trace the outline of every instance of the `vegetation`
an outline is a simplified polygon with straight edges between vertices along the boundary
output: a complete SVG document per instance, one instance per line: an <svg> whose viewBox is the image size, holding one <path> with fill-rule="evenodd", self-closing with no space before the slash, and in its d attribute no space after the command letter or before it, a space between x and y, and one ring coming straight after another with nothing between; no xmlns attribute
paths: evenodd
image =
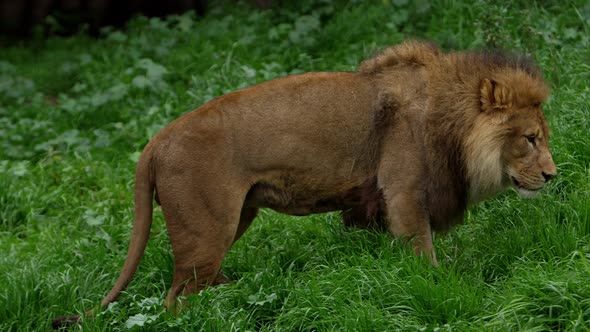
<svg viewBox="0 0 590 332"><path fill-rule="evenodd" d="M0 330L47 330L56 315L81 313L95 306L112 286L125 258L131 227L134 165L142 148L159 129L182 114L219 95L266 80L299 72L353 70L361 59L384 47L413 36L433 40L445 49L502 47L534 55L553 89L545 109L552 131L551 145L560 174L536 200L523 201L512 190L470 210L463 226L436 238L440 268L434 268L387 235L361 230L344 229L337 213L295 218L264 210L224 260L224 271L237 282L189 297L190 307L178 316L168 314L160 306L172 279L173 260L162 214L157 207L152 236L136 277L120 300L93 320L83 322L85 331L114 330L298 331L411 330L505 331L590 330L590 64L590 4L586 1L523 1L399 0L334 2L327 0L305 1L265 11L229 2L212 6L206 17L185 14L164 19L136 17L123 30L105 29L97 40L83 35L32 40L0 49L0 298Z"/></svg>

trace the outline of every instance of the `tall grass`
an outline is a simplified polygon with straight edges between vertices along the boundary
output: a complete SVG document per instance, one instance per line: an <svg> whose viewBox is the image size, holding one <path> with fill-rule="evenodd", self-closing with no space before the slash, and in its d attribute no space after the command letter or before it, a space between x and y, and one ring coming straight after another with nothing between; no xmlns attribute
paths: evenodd
<svg viewBox="0 0 590 332"><path fill-rule="evenodd" d="M105 29L98 40L82 35L27 41L0 50L0 314L0 330L47 330L53 316L80 313L95 306L111 287L121 268L131 230L133 173L139 153L150 137L171 120L216 96L269 79L306 71L353 70L359 61L382 47L413 37L430 39L447 49L502 47L532 54L537 59L553 91L545 110L552 129L551 146L560 174L536 200L523 201L510 191L469 210L464 225L446 234L437 234L435 240L441 267L434 268L385 234L344 229L337 213L295 218L264 210L228 255L222 268L236 282L189 297L190 307L177 317L164 312L160 304L171 282L173 262L162 215L157 208L151 238L137 275L122 298L96 319L83 322L86 331L139 329L152 330L206 330L315 331L338 330L503 331L590 330L590 46L590 4L585 1L434 1L389 1L359 2L303 1L266 11L231 2L214 5L204 18L188 14L161 19L134 18L123 30Z"/></svg>

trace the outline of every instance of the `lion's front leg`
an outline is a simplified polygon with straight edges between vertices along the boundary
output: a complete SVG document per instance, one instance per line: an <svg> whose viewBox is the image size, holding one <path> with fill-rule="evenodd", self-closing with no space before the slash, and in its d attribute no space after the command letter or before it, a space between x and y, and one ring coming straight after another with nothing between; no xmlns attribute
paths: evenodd
<svg viewBox="0 0 590 332"><path fill-rule="evenodd" d="M399 192L391 193L390 197L386 191L387 201L387 219L389 232L394 236L403 238L411 243L416 254L421 255L428 255L430 261L434 266L438 266L433 244L432 233L427 212L424 208L421 199L422 195L418 192Z"/></svg>

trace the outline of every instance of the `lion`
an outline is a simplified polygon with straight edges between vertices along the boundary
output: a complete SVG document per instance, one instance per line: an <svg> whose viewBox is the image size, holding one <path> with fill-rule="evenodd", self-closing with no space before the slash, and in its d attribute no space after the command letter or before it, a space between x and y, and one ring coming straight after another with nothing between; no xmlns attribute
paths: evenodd
<svg viewBox="0 0 590 332"><path fill-rule="evenodd" d="M429 42L409 41L389 48L361 63L356 72L315 72L279 78L221 96L180 117L161 130L146 146L138 162L135 177L135 217L128 254L117 282L99 305L103 308L116 300L132 279L144 252L151 227L153 199L161 205L174 254L174 271L172 284L164 303L171 310L177 305L177 298L199 292L205 287L228 282L220 270L224 256L250 225L261 207L299 216L330 211L343 211L345 224L364 226L379 223L395 237L407 239L417 254L427 256L434 265L438 264L433 246L432 231L446 231L461 222L466 208L512 186L525 198L534 197L557 173L548 144L550 132L541 107L550 92L539 70L527 57L491 52L443 52ZM79 321L79 316L56 318L55 326Z"/></svg>

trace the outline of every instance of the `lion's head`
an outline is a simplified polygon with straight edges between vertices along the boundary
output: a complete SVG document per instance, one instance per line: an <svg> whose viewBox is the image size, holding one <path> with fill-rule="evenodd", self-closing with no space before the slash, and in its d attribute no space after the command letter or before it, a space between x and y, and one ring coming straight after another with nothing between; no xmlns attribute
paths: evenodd
<svg viewBox="0 0 590 332"><path fill-rule="evenodd" d="M467 173L470 185L470 202L478 201L511 185L525 198L532 198L542 189L549 180L556 176L556 169L548 144L550 130L540 107L548 95L548 89L540 76L525 70L517 70L511 69L492 73L491 77L482 79L480 83L480 110L475 119L474 125L465 143Z"/></svg>
<svg viewBox="0 0 590 332"><path fill-rule="evenodd" d="M532 106L529 108L522 108L515 110L511 120L511 132L507 139L507 143L502 157L505 161L505 173L508 177L521 196L525 198L531 198L535 196L539 190L545 186L546 182L556 176L556 167L552 159L548 144L549 136L549 129L539 106Z"/></svg>

